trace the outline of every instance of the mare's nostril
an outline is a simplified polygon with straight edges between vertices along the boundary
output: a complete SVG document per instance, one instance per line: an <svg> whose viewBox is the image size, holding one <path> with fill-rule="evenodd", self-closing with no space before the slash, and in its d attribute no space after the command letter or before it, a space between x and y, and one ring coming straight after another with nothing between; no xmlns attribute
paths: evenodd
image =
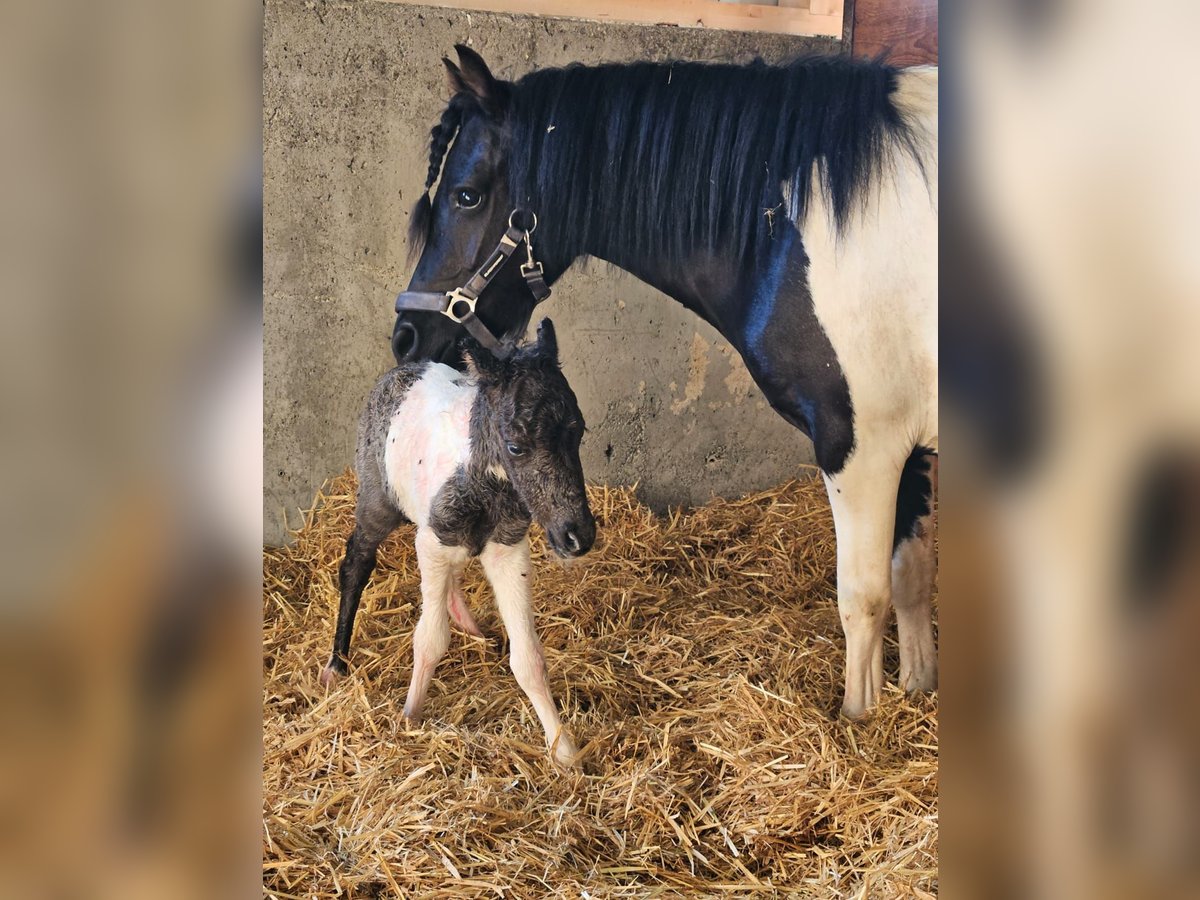
<svg viewBox="0 0 1200 900"><path fill-rule="evenodd" d="M392 344L393 355L397 363L403 363L415 355L419 342L419 336L417 330L412 324L405 322L397 322L393 333Z"/></svg>

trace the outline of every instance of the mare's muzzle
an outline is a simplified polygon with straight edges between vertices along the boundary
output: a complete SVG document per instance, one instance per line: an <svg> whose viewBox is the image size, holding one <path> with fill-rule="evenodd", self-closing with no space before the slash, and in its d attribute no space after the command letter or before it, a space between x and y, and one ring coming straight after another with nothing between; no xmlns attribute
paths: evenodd
<svg viewBox="0 0 1200 900"><path fill-rule="evenodd" d="M473 338L499 358L510 356L516 341L494 335L476 314L476 306L481 295L504 268L518 246L524 240L528 260L520 265L520 272L537 305L551 294L545 279L542 264L535 259L531 236L537 225L536 215L520 210L513 210L509 218L508 227L494 250L464 285L445 292L408 290L398 295L394 305L397 315L413 311L439 313L465 329ZM393 353L398 362L417 359L421 335L413 323L398 318L392 337ZM526 223L528 228L518 224L518 220Z"/></svg>

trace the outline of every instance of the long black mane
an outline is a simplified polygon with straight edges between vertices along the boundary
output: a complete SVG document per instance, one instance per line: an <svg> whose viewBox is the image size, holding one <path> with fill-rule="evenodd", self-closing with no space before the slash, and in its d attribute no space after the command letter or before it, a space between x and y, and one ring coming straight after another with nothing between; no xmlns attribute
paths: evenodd
<svg viewBox="0 0 1200 900"><path fill-rule="evenodd" d="M875 181L887 171L897 147L919 156L914 129L893 103L898 70L882 63L827 56L802 58L784 66L711 64L687 62L579 65L533 72L515 83L510 102L510 192L515 202L536 211L566 260L601 247L612 260L645 258L650 253L673 265L686 263L690 254L706 247L731 251L748 261L762 251L785 215L801 216L809 204L814 166L840 229ZM792 182L787 204L780 185Z"/></svg>

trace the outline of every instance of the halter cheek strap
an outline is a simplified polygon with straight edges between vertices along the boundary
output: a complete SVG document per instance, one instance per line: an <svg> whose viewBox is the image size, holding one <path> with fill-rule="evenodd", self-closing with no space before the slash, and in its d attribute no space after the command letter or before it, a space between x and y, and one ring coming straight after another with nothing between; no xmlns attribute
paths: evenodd
<svg viewBox="0 0 1200 900"><path fill-rule="evenodd" d="M529 214L533 224L527 229L520 228L514 223L521 211L515 210L510 214L508 226L495 249L464 285L446 292L406 291L398 295L395 304L395 312L420 311L441 313L465 328L472 337L498 357L505 358L512 353L514 344L497 338L476 315L476 305L481 295L504 267L523 239L526 245L527 261L520 266L521 273L536 303L543 301L552 293L545 281L542 264L534 259L531 235L537 224L536 216Z"/></svg>

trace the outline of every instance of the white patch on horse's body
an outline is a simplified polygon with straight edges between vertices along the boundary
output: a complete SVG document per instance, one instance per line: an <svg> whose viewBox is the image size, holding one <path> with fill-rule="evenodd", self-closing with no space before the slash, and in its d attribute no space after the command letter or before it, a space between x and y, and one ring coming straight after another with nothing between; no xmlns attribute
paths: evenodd
<svg viewBox="0 0 1200 900"><path fill-rule="evenodd" d="M507 474L501 465L494 463L487 468L488 473L499 480L504 481L509 481Z"/></svg>
<svg viewBox="0 0 1200 900"><path fill-rule="evenodd" d="M937 69L925 68L901 72L895 101L914 125L925 171L903 147L892 148L890 162L861 208L854 210L840 236L823 192L814 184L809 212L800 230L809 262L808 279L816 315L836 352L851 393L858 440L890 436L904 445L902 459L915 445L937 445L938 284L937 177ZM877 435L862 435L862 428L877 430Z"/></svg>
<svg viewBox="0 0 1200 900"><path fill-rule="evenodd" d="M387 484L402 512L419 527L427 525L434 497L456 470L468 461L470 454L470 414L478 389L450 366L434 363L428 366L419 380L415 382L392 417L389 427L385 453L385 474Z"/></svg>
<svg viewBox="0 0 1200 900"><path fill-rule="evenodd" d="M858 716L877 700L882 684L882 636L892 592L892 546L899 472L915 446L936 448L938 434L937 69L925 67L900 73L895 101L913 126L922 156L921 164L899 146L862 207L854 210L840 235L825 195L816 181L801 232L809 261L808 277L814 310L840 361L854 409L855 447L842 470L826 479L837 531L838 599L847 645L845 713ZM916 616L929 606L906 593L903 599L906 640L902 642L903 670L915 684L931 682L932 637L914 626ZM906 592L928 582L923 549L900 547L897 572Z"/></svg>

